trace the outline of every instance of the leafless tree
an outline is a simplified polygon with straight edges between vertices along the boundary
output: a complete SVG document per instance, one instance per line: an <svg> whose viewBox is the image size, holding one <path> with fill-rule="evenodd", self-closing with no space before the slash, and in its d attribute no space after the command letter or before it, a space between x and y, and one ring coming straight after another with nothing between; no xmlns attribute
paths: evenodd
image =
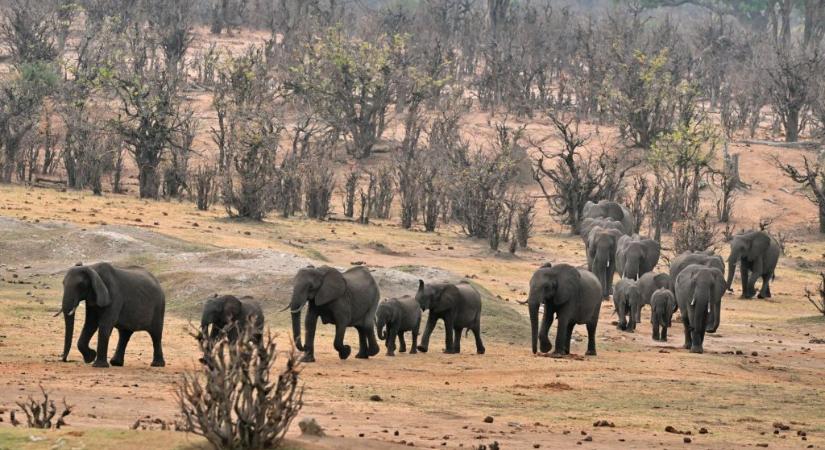
<svg viewBox="0 0 825 450"><path fill-rule="evenodd" d="M816 296L818 298L814 298L814 293L807 288L805 290L805 295L809 302L815 307L817 311L824 315L825 315L825 273L820 273L820 277L823 279L817 289Z"/></svg>
<svg viewBox="0 0 825 450"><path fill-rule="evenodd" d="M49 429L53 428L58 429L62 426L66 425L65 419L72 411L73 407L68 405L64 397L62 411L58 414L58 409L55 403L43 387L39 385L43 397L42 401L36 400L29 396L26 402L17 402L16 404L25 415L27 426L31 428ZM17 426L14 411L11 412L11 421L14 426Z"/></svg>
<svg viewBox="0 0 825 450"><path fill-rule="evenodd" d="M825 168L821 154L818 159L814 161L810 160L807 156L803 156L803 161L801 169L792 163L783 162L778 158L774 159L776 166L788 177L793 181L807 188L807 198L818 206L819 226L820 233L825 233Z"/></svg>
<svg viewBox="0 0 825 450"><path fill-rule="evenodd" d="M194 174L193 177L196 190L196 202L198 210L206 211L208 210L215 196L215 192L217 188L216 178L217 172L215 168L209 166L201 165Z"/></svg>
<svg viewBox="0 0 825 450"><path fill-rule="evenodd" d="M715 246L718 242L718 237L719 233L708 211L703 213L686 219L675 224L673 228L673 239L674 251L677 255L687 251L705 251Z"/></svg>
<svg viewBox="0 0 825 450"><path fill-rule="evenodd" d="M596 202L603 199L614 200L620 190L628 170L637 164L627 155L610 152L604 147L598 152L584 150L589 138L579 133L573 118L565 121L551 113L550 118L562 143L561 150L552 150L542 147L549 137L540 142L533 144L539 152L534 164L533 178L539 185L552 213L560 217L564 224L569 225L573 233L577 232L585 204L589 201Z"/></svg>

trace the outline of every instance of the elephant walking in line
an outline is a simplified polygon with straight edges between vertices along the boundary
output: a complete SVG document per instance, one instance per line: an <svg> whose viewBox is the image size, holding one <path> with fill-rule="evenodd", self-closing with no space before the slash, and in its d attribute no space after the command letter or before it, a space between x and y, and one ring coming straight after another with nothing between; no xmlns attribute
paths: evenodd
<svg viewBox="0 0 825 450"><path fill-rule="evenodd" d="M595 275L588 271L565 264L552 265L546 264L534 273L530 281L530 290L527 302L531 325L531 344L533 354L537 353L537 343L540 343L540 351L545 353L553 349L549 339L549 332L555 315L557 322L556 344L552 355L559 356L569 354L572 332L576 324L586 324L588 335L587 355L596 355L595 337L602 297L601 285ZM540 305L544 305L544 313L540 330L538 326Z"/></svg>
<svg viewBox="0 0 825 450"><path fill-rule="evenodd" d="M715 332L720 324L721 308L721 299L725 290L725 280L723 274L718 268L703 265L691 264L681 271L675 282L676 288L675 296L681 315L684 327L685 339L684 348L689 349L693 353L703 353L703 340L706 332Z"/></svg>
<svg viewBox="0 0 825 450"><path fill-rule="evenodd" d="M625 235L620 238L617 246L616 267L621 277L637 280L646 273L653 271L657 264L660 256L660 244L654 240L641 238L637 235L629 236Z"/></svg>
<svg viewBox="0 0 825 450"><path fill-rule="evenodd" d="M653 294L651 300L651 310L652 340L666 342L667 340L667 330L672 324L672 316L677 308L676 300L672 292L668 289L664 288L659 288Z"/></svg>
<svg viewBox="0 0 825 450"><path fill-rule="evenodd" d="M387 356L393 356L396 348L396 336L399 342L399 352L406 352L406 343L404 337L404 332L410 332L412 336L411 354L417 353L418 337L422 313L420 306L414 298L408 295L397 298L388 299L379 303L376 313L376 328L379 339L386 340Z"/></svg>
<svg viewBox="0 0 825 450"><path fill-rule="evenodd" d="M351 268L343 273L332 267L324 266L318 268L310 266L299 270L294 279L292 299L287 308L291 310L293 335L296 347L304 353L303 362L314 362L314 343L318 317L325 324L335 324L334 347L341 359L347 359L351 353L351 346L343 344L346 327L355 327L359 335L359 351L355 358L366 358L377 355L380 350L375 335L374 321L379 298L379 287L367 268L359 266ZM301 310L308 304L305 320L306 334L305 347L301 341L301 327L300 322Z"/></svg>
<svg viewBox="0 0 825 450"><path fill-rule="evenodd" d="M725 270L725 266L722 257L713 253L713 251L697 252L688 251L681 254L672 260L670 266L670 274L671 284L670 289L675 293L675 285L678 275L687 267L692 264L698 264L716 268L720 270L724 276Z"/></svg>
<svg viewBox="0 0 825 450"><path fill-rule="evenodd" d="M468 329L474 333L477 354L484 354L486 350L482 342L480 330L480 320L482 303L480 295L469 283L463 282L456 284L447 283L425 284L423 280L419 280L419 286L415 298L422 311L429 310L429 314L422 339L417 349L425 354L428 350L429 340L439 318L444 321L445 333L445 353L454 354L460 353L461 330Z"/></svg>
<svg viewBox="0 0 825 450"><path fill-rule="evenodd" d="M616 283L613 298L615 310L619 318L618 329L631 332L634 332L643 305L640 290L637 281L626 278L622 278Z"/></svg>
<svg viewBox="0 0 825 450"><path fill-rule="evenodd" d="M202 314L201 325L202 334L212 339L218 338L221 333L226 333L230 342L234 342L237 338L239 332L251 324L253 328L253 337L258 340L263 336L264 314L259 304L250 297L244 297L240 299L231 295L223 295L210 298L205 302Z"/></svg>
<svg viewBox="0 0 825 450"><path fill-rule="evenodd" d="M613 277L616 269L616 253L618 242L622 235L620 231L613 229L605 229L598 226L591 229L589 237L589 243L587 251L588 266L590 270L598 279L601 285L603 298L608 298L612 290Z"/></svg>
<svg viewBox="0 0 825 450"><path fill-rule="evenodd" d="M606 200L602 200L597 203L590 201L586 202L582 214L582 219L595 218L607 218L621 223L622 227L622 232L629 235L634 232L635 224L635 220L631 212L625 206L613 201Z"/></svg>
<svg viewBox="0 0 825 450"><path fill-rule="evenodd" d="M63 280L63 294L61 310L57 314L64 313L65 333L62 360L66 362L73 336L75 313L80 301L86 301L86 319L76 345L86 363L94 362L93 367L123 366L126 346L135 331L148 331L153 343L153 358L151 367L163 367L165 363L161 345L165 310L165 295L159 283L151 273L140 267L130 267L120 268L104 262L86 266L76 266L69 269ZM118 328L119 338L115 352L111 360L107 362L108 342L114 328ZM98 336L96 352L89 347L89 342L96 332Z"/></svg>
<svg viewBox="0 0 825 450"><path fill-rule="evenodd" d="M640 277L638 284L641 297L642 306L638 310L639 315L635 317L637 323L641 323L640 312L644 305L651 305L651 299L654 292L659 289L671 289L672 282L669 274L665 273L660 273L648 272Z"/></svg>
<svg viewBox="0 0 825 450"><path fill-rule="evenodd" d="M756 294L755 285L758 278L762 277L762 285L757 298L771 298L770 282L774 277L776 268L781 251L778 241L763 231L751 231L734 236L730 243L731 250L728 260L728 271L726 283L726 289L732 291L732 283L737 264L740 263L742 286L742 298L751 298Z"/></svg>

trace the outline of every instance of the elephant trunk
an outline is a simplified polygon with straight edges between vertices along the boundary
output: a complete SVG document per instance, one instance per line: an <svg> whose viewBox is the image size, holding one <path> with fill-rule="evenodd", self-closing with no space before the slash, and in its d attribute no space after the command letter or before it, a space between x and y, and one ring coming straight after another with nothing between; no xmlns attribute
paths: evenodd
<svg viewBox="0 0 825 450"><path fill-rule="evenodd" d="M307 293L307 288L302 286L295 286L290 304L288 306L291 313L293 339L295 346L299 351L305 351L301 338L301 312L303 308L308 300Z"/></svg>
<svg viewBox="0 0 825 450"><path fill-rule="evenodd" d="M385 321L381 319L376 320L377 337L382 340L386 339L385 325Z"/></svg>
<svg viewBox="0 0 825 450"><path fill-rule="evenodd" d="M74 314L69 314L68 312L64 312L65 332L64 339L64 343L62 357L62 361L65 362L67 361L67 357L71 347L73 338L74 324Z"/></svg>
<svg viewBox="0 0 825 450"><path fill-rule="evenodd" d="M304 347L301 340L301 326L300 322L301 318L301 313L299 309L297 312L292 312L292 327L294 343L296 348L300 351L304 351Z"/></svg>
<svg viewBox="0 0 825 450"><path fill-rule="evenodd" d="M731 290L732 285L735 272L736 268L736 263L737 257L736 259L732 253L728 260L728 270L725 288L727 290Z"/></svg>
<svg viewBox="0 0 825 450"><path fill-rule="evenodd" d="M720 306L722 305L718 305L713 301L709 301L709 318L710 320L706 327L706 331L711 333L715 333L720 323L720 313L721 315Z"/></svg>
<svg viewBox="0 0 825 450"><path fill-rule="evenodd" d="M538 327L539 306L539 302L529 301L529 311L531 330L531 341L533 355L537 353Z"/></svg>

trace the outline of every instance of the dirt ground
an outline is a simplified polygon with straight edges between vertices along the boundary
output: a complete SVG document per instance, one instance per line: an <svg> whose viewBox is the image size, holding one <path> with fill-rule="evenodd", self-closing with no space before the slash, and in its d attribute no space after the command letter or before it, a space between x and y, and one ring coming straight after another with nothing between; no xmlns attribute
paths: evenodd
<svg viewBox="0 0 825 450"><path fill-rule="evenodd" d="M390 448L390 444L431 448L473 448L498 442L501 448L668 448L730 448L739 447L800 448L825 446L825 421L823 417L825 361L825 317L818 316L802 295L806 286L814 286L825 261L825 245L810 233L815 210L778 177L764 179L740 199L742 227L763 216L791 210L772 225L790 233L771 300L740 300L731 293L724 298L721 328L707 339L703 356L681 350L682 330L676 319L667 344L650 339L649 310L635 334L615 330L612 304L603 303L597 341L598 357L584 357L585 330L577 327L572 357L558 360L530 354L526 308L513 302L523 298L531 272L543 261L583 263L579 238L558 234L558 226L545 219L528 251L515 256L495 254L451 228L435 234L401 230L391 222L362 226L349 223L270 219L263 223L228 221L220 210L199 212L189 203L143 201L127 196L95 197L82 193L0 186L0 416L0 448L147 448L206 448L201 438L177 432L127 430L141 416L172 421L176 416L175 383L195 363L195 344L187 332L198 316L199 302L214 291L255 295L265 306L268 322L278 334L282 350L288 347L287 317L276 312L287 300L292 272L308 262L345 266L362 261L374 269L384 297L413 291L417 277L431 280L469 278L485 291L483 326L487 354L447 355L438 352L444 334L437 330L429 354L339 361L331 346L331 330L324 326L317 340L317 363L304 365L305 405L300 417L314 416L329 435L322 439L300 437L296 426L289 432L290 445L299 448ZM159 276L169 299L164 340L167 368L149 368L151 346L147 335L135 335L127 352L126 367L101 370L84 365L74 349L67 364L59 362L63 322L51 315L58 310L62 272L76 261L91 262L100 260L144 264ZM9 411L17 400L36 393L38 383L75 406L67 428L50 433L8 427ZM615 426L595 427L603 419ZM775 432L779 423L791 428ZM346 337L354 345L355 332Z"/></svg>

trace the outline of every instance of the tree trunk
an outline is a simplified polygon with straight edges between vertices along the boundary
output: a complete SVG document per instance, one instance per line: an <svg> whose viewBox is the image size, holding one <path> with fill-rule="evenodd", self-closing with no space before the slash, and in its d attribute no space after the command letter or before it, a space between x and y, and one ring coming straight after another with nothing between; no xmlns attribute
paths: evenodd
<svg viewBox="0 0 825 450"><path fill-rule="evenodd" d="M786 136L785 138L786 142L796 142L798 139L799 123L800 119L799 114L800 110L796 108L792 108L788 110L784 123Z"/></svg>
<svg viewBox="0 0 825 450"><path fill-rule="evenodd" d="M139 176L139 192L140 198L144 198L159 199L159 194L160 178L156 167L151 165L144 165L140 167Z"/></svg>

